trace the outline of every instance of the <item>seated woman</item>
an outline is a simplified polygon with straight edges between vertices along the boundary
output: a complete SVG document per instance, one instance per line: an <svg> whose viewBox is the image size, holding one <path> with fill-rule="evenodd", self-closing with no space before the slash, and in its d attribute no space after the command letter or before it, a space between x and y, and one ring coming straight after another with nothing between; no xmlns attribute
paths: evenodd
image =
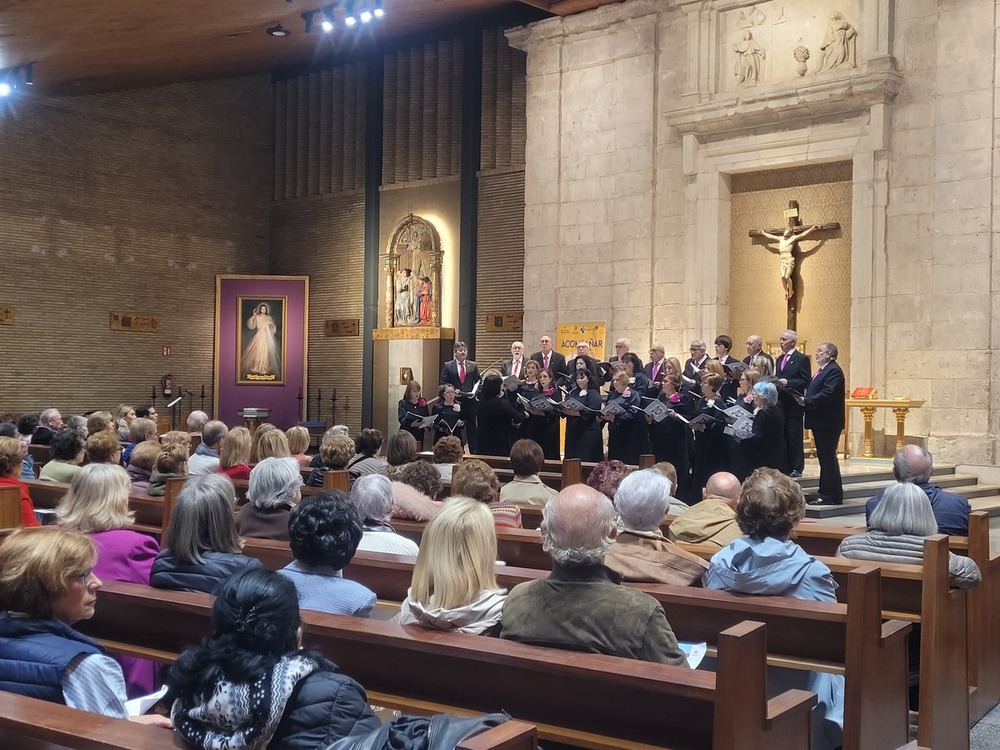
<svg viewBox="0 0 1000 750"><path fill-rule="evenodd" d="M557 492L543 483L537 474L544 464L544 455L540 446L533 440L523 439L516 442L510 452L511 466L514 472L514 479L501 487L499 498L501 503L513 503L519 505L527 505L544 506Z"/></svg>
<svg viewBox="0 0 1000 750"><path fill-rule="evenodd" d="M322 487L324 482L324 475L327 471L344 470L355 453L355 442L346 435L339 435L324 440L321 444L319 451L320 465L313 469L306 483L309 486Z"/></svg>
<svg viewBox="0 0 1000 750"><path fill-rule="evenodd" d="M91 433L86 442L86 450L85 463L89 464L96 463L111 463L116 465L120 464L122 452L122 446L118 439L117 434L107 429L96 433Z"/></svg>
<svg viewBox="0 0 1000 750"><path fill-rule="evenodd" d="M97 560L97 549L93 540L80 533L61 529L48 529L44 533L17 529L0 546L0 656L0 683L8 691L118 718L129 718L125 706L126 690L121 668L98 644L70 627L75 623L93 616L101 581L92 570ZM137 722L170 727L170 722L157 714L132 718Z"/></svg>
<svg viewBox="0 0 1000 750"><path fill-rule="evenodd" d="M310 468L312 457L307 452L311 441L311 437L307 428L300 425L296 425L286 430L286 437L291 455L299 462L300 468Z"/></svg>
<svg viewBox="0 0 1000 750"><path fill-rule="evenodd" d="M279 572L291 580L298 592L300 605L303 609L350 616L369 617L376 602L376 595L360 583L344 578L341 571L353 558L363 534L362 523L348 495L337 490L331 490L308 498L292 512L288 527L293 561Z"/></svg>
<svg viewBox="0 0 1000 750"><path fill-rule="evenodd" d="M75 430L64 429L54 435L50 444L50 460L40 469L39 480L51 482L69 483L79 470L84 457L85 442Z"/></svg>
<svg viewBox="0 0 1000 750"><path fill-rule="evenodd" d="M69 490L57 506L56 517L60 528L89 535L97 545L97 558L92 566L94 574L102 579L149 585L151 568L161 547L153 537L132 530L133 517L128 504L131 487L128 474L121 467L110 464L92 464L83 467L74 477ZM157 689L158 671L154 662L130 657L118 657L125 676L128 697L136 697L150 693Z"/></svg>
<svg viewBox="0 0 1000 750"><path fill-rule="evenodd" d="M291 457L291 453L285 433L277 428L273 428L258 438L255 436L255 447L253 450L253 457L256 463L259 463L266 458L286 458Z"/></svg>
<svg viewBox="0 0 1000 750"><path fill-rule="evenodd" d="M186 452L190 452L191 448L191 434L185 431L179 430L171 430L160 436L160 444L162 448L171 445L180 445ZM227 439L232 434L231 432L227 435Z"/></svg>
<svg viewBox="0 0 1000 750"><path fill-rule="evenodd" d="M607 405L616 404L624 410L621 414L603 413L600 418L608 423L608 460L619 460L628 465L637 465L641 454L648 451L648 431L644 416L641 412L641 395L629 386L629 376L625 371L619 371L612 378L612 389L608 392Z"/></svg>
<svg viewBox="0 0 1000 750"><path fill-rule="evenodd" d="M447 502L441 513L427 525L414 568L411 586L396 618L402 625L417 624L427 628L482 635L498 629L506 594L497 584L495 570L497 543L492 515L483 504L469 498L455 497Z"/></svg>
<svg viewBox="0 0 1000 750"><path fill-rule="evenodd" d="M432 464L439 473L443 481L450 483L454 467L464 459L464 448L459 438L453 435L449 435L442 438L434 444L433 449Z"/></svg>
<svg viewBox="0 0 1000 750"><path fill-rule="evenodd" d="M116 410L114 423L118 437L121 442L127 442L129 438L129 429L136 416L134 407L122 403Z"/></svg>
<svg viewBox="0 0 1000 750"><path fill-rule="evenodd" d="M188 472L187 462L189 455L187 449L181 445L175 444L162 447L157 456L155 465L150 477L147 493L152 496L164 496L167 479L187 476Z"/></svg>
<svg viewBox="0 0 1000 750"><path fill-rule="evenodd" d="M247 501L236 517L237 530L241 536L288 541L288 523L291 511L301 498L302 481L297 461L289 456L282 458L268 457L256 464L251 472L247 492Z"/></svg>
<svg viewBox="0 0 1000 750"><path fill-rule="evenodd" d="M453 496L465 496L486 504L493 515L495 526L499 528L523 528L520 508L515 504L499 504L499 483L495 471L484 462L477 459L464 461L456 467L452 479L451 492Z"/></svg>
<svg viewBox="0 0 1000 750"><path fill-rule="evenodd" d="M501 375L491 371L483 379L480 391L480 402L477 407L478 439L478 450L481 455L500 456L508 455L510 448L510 441L516 425L523 423L528 417L521 409L516 407L503 393ZM435 444L435 451L442 441ZM450 472L445 478L450 480Z"/></svg>
<svg viewBox="0 0 1000 750"><path fill-rule="evenodd" d="M658 583L686 586L699 585L708 567L706 561L665 538L660 528L669 507L672 485L665 475L656 469L634 471L622 479L615 496L615 503L622 525L605 559L605 565L620 575L624 581Z"/></svg>
<svg viewBox="0 0 1000 750"><path fill-rule="evenodd" d="M394 471L389 478L392 480L393 496L392 516L409 520L426 521L434 517L441 509L442 503L436 499L441 494L443 486L440 474L433 465L425 461L417 460L404 465L399 469Z"/></svg>
<svg viewBox="0 0 1000 750"><path fill-rule="evenodd" d="M345 425L334 425L325 432L321 440L321 445L331 440L335 437L343 436L350 437L349 428ZM310 467L315 468L323 466L321 455L318 453L311 458Z"/></svg>
<svg viewBox="0 0 1000 750"><path fill-rule="evenodd" d="M318 652L302 649L302 625L295 585L274 571L262 569L241 572L223 583L211 608L215 633L184 652L170 670L168 701L172 702L171 714L175 729L190 745L200 749L277 747L293 750L323 748L342 738L369 734L380 727L363 689Z"/></svg>
<svg viewBox="0 0 1000 750"><path fill-rule="evenodd" d="M937 524L929 498L920 487L911 483L896 483L885 490L881 501L871 513L867 532L846 537L841 543L837 551L838 556L854 559L918 565L923 564L923 543L927 537L937 533ZM976 563L968 557L949 552L950 585L957 588L973 588L981 582L981 573Z"/></svg>
<svg viewBox="0 0 1000 750"><path fill-rule="evenodd" d="M106 431L114 432L117 439L117 432L114 423L114 419L110 412L101 410L92 413L87 416L87 428L88 438L99 432Z"/></svg>
<svg viewBox="0 0 1000 750"><path fill-rule="evenodd" d="M711 558L705 587L747 594L780 596L813 601L836 602L836 584L828 567L808 554L789 537L805 513L805 499L800 485L774 469L764 468L755 471L743 484L737 509L737 523L745 536L734 541ZM817 693L819 703L812 711L812 750L824 750L838 747L842 740L844 697L844 676L788 669L769 669L769 686L773 689L803 688Z"/></svg>
<svg viewBox="0 0 1000 750"><path fill-rule="evenodd" d="M380 454L383 443L383 435L380 430L372 428L363 428L354 441L354 446L356 453L349 461L346 466L352 481L358 477L373 474L379 474L387 466L387 462Z"/></svg>
<svg viewBox="0 0 1000 750"><path fill-rule="evenodd" d="M452 384L442 384L439 389L439 401L435 408L436 419L434 424L435 436L435 443L447 435L454 435L464 442L464 423L461 404L457 400L457 392Z"/></svg>
<svg viewBox="0 0 1000 750"><path fill-rule="evenodd" d="M369 475L356 479L351 489L350 497L363 523L363 534L358 550L380 552L390 554L416 555L418 551L418 544L395 532L389 522L392 514L393 498L393 484L387 477L380 475Z"/></svg>
<svg viewBox="0 0 1000 750"><path fill-rule="evenodd" d="M672 495L669 499L669 506L667 510L668 515L676 516L685 511L691 509L689 505L676 498L678 483L678 473L676 468L671 462L661 461L653 465L651 468L658 471L670 481Z"/></svg>
<svg viewBox="0 0 1000 750"><path fill-rule="evenodd" d="M387 462L386 473L390 470L417 460L418 443L409 432L400 431L390 437L387 444L386 458Z"/></svg>
<svg viewBox="0 0 1000 750"><path fill-rule="evenodd" d="M576 458L586 462L598 462L603 460L603 421L597 418L597 412L601 407L601 396L597 382L592 377L585 361L581 360L583 368L576 369L573 374L574 386L567 395L567 399L572 398L582 403L589 411L563 410L566 420L566 431L565 458Z"/></svg>
<svg viewBox="0 0 1000 750"><path fill-rule="evenodd" d="M233 485L227 477L217 474L193 476L186 481L178 496L163 543L163 548L154 561L150 577L150 584L157 588L201 591L210 594L223 581L235 573L248 568L262 568L260 561L241 554L242 544L236 528L234 513L235 495Z"/></svg>
<svg viewBox="0 0 1000 750"><path fill-rule="evenodd" d="M252 447L252 438L249 430L243 426L232 429L228 432L219 451L219 473L225 474L232 480L249 480L251 469L250 462Z"/></svg>
<svg viewBox="0 0 1000 750"><path fill-rule="evenodd" d="M406 387L403 397L398 403L397 416L401 430L411 435L415 440L417 446L422 446L425 432L425 428L418 427L419 421L416 417L426 418L430 414L427 400L423 398L421 386L419 382L411 380Z"/></svg>
<svg viewBox="0 0 1000 750"><path fill-rule="evenodd" d="M613 503L620 483L632 470L619 460L600 461L591 471L586 480L587 485L599 491Z"/></svg>
<svg viewBox="0 0 1000 750"><path fill-rule="evenodd" d="M40 525L35 515L34 508L26 485L20 479L23 459L28 450L28 444L22 443L15 438L9 437L0 437L0 486L15 486L19 488L21 505L21 525L26 528Z"/></svg>
<svg viewBox="0 0 1000 750"><path fill-rule="evenodd" d="M133 491L140 493L144 493L148 491L150 479L157 459L161 450L161 446L158 442L150 441L145 441L136 445L130 455L126 469Z"/></svg>

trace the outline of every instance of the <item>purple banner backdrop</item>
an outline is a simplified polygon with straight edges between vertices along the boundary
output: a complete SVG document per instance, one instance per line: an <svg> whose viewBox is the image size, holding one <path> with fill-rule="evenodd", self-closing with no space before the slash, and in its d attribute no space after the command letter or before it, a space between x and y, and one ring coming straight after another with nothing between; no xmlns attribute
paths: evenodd
<svg viewBox="0 0 1000 750"><path fill-rule="evenodd" d="M240 410L249 407L263 407L271 410L268 420L283 430L297 424L306 401L299 402L298 396L307 392L307 372L306 368L307 338L308 277L262 277L218 276L217 280L215 396L216 417L231 427L242 425ZM245 324L239 310L240 297L265 299L286 298L283 329L278 331L283 352L283 384L252 384L239 382L240 332Z"/></svg>

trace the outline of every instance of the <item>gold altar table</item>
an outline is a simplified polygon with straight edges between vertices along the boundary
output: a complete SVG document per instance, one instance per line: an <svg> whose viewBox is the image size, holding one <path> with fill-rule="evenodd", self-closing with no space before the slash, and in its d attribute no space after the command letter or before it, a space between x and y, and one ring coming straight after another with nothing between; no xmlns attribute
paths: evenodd
<svg viewBox="0 0 1000 750"><path fill-rule="evenodd" d="M850 398L845 401L849 411L851 407L860 407L864 420L864 437L862 458L874 458L873 445L873 427L872 422L875 411L879 408L888 408L892 410L896 418L896 452L904 445L905 425L905 418L911 408L920 408L925 402L921 400L916 400L907 398L899 399L858 399Z"/></svg>

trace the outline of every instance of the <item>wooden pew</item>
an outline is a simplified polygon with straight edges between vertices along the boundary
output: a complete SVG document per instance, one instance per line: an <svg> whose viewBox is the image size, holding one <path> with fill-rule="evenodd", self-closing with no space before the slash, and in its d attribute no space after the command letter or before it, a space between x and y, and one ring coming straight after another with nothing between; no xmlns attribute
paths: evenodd
<svg viewBox="0 0 1000 750"><path fill-rule="evenodd" d="M654 584L627 584L656 598L661 603L678 639L695 642L704 640L715 647L718 632L747 618L766 623L768 630L768 654L776 664L810 665L843 673L847 679L844 747L848 750L880 750L905 744L907 735L906 638L911 626L899 621L881 622L880 575L877 566L869 565L849 571L848 602L841 604L800 601L777 597L750 597L719 591ZM384 600L402 602L412 579L413 557L359 551L343 572L345 577L363 584ZM261 560L267 568L278 569L292 561L288 543L247 538L243 553ZM498 583L506 588L549 575L545 571L507 566L496 566Z"/></svg>
<svg viewBox="0 0 1000 750"><path fill-rule="evenodd" d="M66 706L4 692L0 692L0 746L22 750L173 750L189 747L180 736L173 731L74 709ZM537 750L537 734L534 726L523 722L511 721L458 743L456 750Z"/></svg>
<svg viewBox="0 0 1000 750"><path fill-rule="evenodd" d="M33 457L33 463L36 473L51 459L51 451L50 446L46 445L29 444L28 449L28 453Z"/></svg>
<svg viewBox="0 0 1000 750"><path fill-rule="evenodd" d="M135 514L135 522L133 529L159 537L161 533L164 519L164 502L162 498L150 496L146 493L132 492L129 496L129 507ZM62 498L69 489L70 484L43 481L39 480L24 480L28 488L30 496L35 507L45 509L55 509Z"/></svg>
<svg viewBox="0 0 1000 750"><path fill-rule="evenodd" d="M320 649L369 690L369 698L380 705L404 709L483 711L501 707L515 716L537 724L540 736L580 746L613 750L646 750L667 747L677 750L806 750L809 745L809 710L815 703L815 695L793 689L768 701L765 692L766 625L746 621L718 635L718 671L713 673L594 654L572 653L487 638L404 627L394 624L304 611L305 642ZM106 582L94 618L79 624L82 631L105 642L113 650L165 661L211 631L210 596L198 593L155 590L132 584Z"/></svg>
<svg viewBox="0 0 1000 750"><path fill-rule="evenodd" d="M1000 556L991 556L989 525L989 514L985 510L971 513L968 543L968 555L980 568L982 576L981 584L968 592L968 666L970 683L974 688L970 695L970 727L993 709L1000 701L1000 594ZM958 553L952 545L957 538L951 537L950 549Z"/></svg>
<svg viewBox="0 0 1000 750"><path fill-rule="evenodd" d="M22 514L21 507L20 488L15 485L10 485L6 486L0 486L0 529L10 529L22 527Z"/></svg>

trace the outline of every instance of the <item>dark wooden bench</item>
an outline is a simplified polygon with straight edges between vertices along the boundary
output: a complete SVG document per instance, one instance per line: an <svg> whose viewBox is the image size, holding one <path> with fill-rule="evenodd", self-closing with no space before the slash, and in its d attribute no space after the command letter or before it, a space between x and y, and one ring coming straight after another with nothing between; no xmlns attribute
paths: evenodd
<svg viewBox="0 0 1000 750"><path fill-rule="evenodd" d="M790 690L768 701L765 693L766 625L746 621L718 635L718 670L714 673L598 655L567 652L480 637L432 631L385 622L304 612L305 642L320 649L369 690L369 697L379 705L403 709L487 711L502 708L518 718L537 724L540 736L580 746L618 750L655 748L737 750L805 750L809 745L809 709L815 702L814 694ZM167 661L211 631L210 596L198 593L156 590L132 584L106 582L94 618L79 624L81 630L104 641L113 650Z"/></svg>
<svg viewBox="0 0 1000 750"><path fill-rule="evenodd" d="M135 522L133 529L160 537L164 519L164 500L160 497L154 497L144 493L132 492L129 496L129 507L135 514ZM70 484L43 481L39 480L25 480L30 496L35 507L42 509L55 509L63 497L69 489Z"/></svg>
<svg viewBox="0 0 1000 750"><path fill-rule="evenodd" d="M848 601L842 604L810 602L777 597L748 597L721 591L653 584L626 584L651 595L661 603L678 638L691 642L706 641L715 647L718 632L747 618L768 624L768 655L772 664L831 671L845 675L848 685L844 748L876 750L903 745L907 737L906 641L909 625L899 621L881 622L880 575L877 566L866 566L849 572ZM381 601L402 602L412 579L413 557L359 551L343 572L345 577L357 581L375 592ZM268 568L279 569L291 561L288 543L247 538L243 553L261 560ZM508 566L496 566L497 580L505 588L547 576L546 571Z"/></svg>
<svg viewBox="0 0 1000 750"><path fill-rule="evenodd" d="M0 692L0 746L25 750L173 750L189 747L179 735L169 730L105 716L10 693ZM523 722L511 721L459 743L455 750L537 750L535 726Z"/></svg>
<svg viewBox="0 0 1000 750"><path fill-rule="evenodd" d="M29 444L28 451L33 460L33 465L36 476L42 467L51 460L51 451L50 446L46 445Z"/></svg>
<svg viewBox="0 0 1000 750"><path fill-rule="evenodd" d="M0 486L0 529L10 529L22 527L22 514L21 507L20 488L14 485Z"/></svg>

